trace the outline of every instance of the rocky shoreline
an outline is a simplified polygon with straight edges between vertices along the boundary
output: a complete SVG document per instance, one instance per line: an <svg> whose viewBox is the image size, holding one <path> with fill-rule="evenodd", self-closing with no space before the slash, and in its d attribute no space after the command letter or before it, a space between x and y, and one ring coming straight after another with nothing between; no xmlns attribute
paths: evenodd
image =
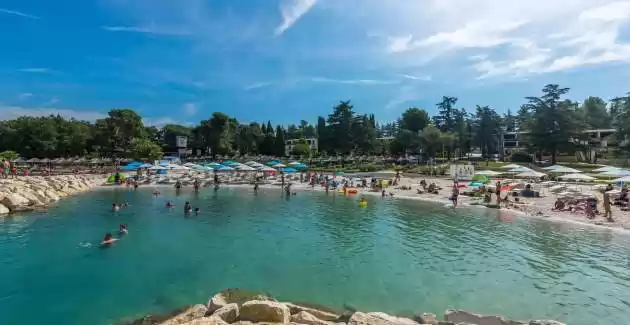
<svg viewBox="0 0 630 325"><path fill-rule="evenodd" d="M60 200L61 198L76 194L81 193L103 184L106 180L106 176L100 175L61 175L57 176L29 176L16 178L0 179L0 215L4 215L17 212L25 212L44 209L50 204Z"/></svg>
<svg viewBox="0 0 630 325"><path fill-rule="evenodd" d="M206 305L199 304L179 309L168 315L149 315L126 324L135 325L223 325L231 324L240 325L251 325L255 324L270 325L290 324L295 325L445 325L566 325L557 321L547 320L517 321L494 315L488 316L460 310L446 310L442 321L433 313L420 313L410 318L394 316L379 312L363 312L352 310L338 311L329 308L301 303L280 302L266 294L256 294L236 289L227 289L211 297Z"/></svg>

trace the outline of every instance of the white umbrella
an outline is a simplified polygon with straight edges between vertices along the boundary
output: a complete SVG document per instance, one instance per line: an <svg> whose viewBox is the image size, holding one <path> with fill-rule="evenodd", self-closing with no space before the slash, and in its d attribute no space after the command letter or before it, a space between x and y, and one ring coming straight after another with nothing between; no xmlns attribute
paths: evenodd
<svg viewBox="0 0 630 325"><path fill-rule="evenodd" d="M620 170L620 168L611 166L604 166L593 170L593 172L608 172Z"/></svg>
<svg viewBox="0 0 630 325"><path fill-rule="evenodd" d="M503 173L490 170L484 170L476 172L475 171L474 175L493 176L501 175Z"/></svg>
<svg viewBox="0 0 630 325"><path fill-rule="evenodd" d="M302 163L295 161L288 164L291 166L300 165L302 164Z"/></svg>
<svg viewBox="0 0 630 325"><path fill-rule="evenodd" d="M625 176L627 177L624 177L613 180L615 182L620 182L629 183L630 181L630 176Z"/></svg>
<svg viewBox="0 0 630 325"><path fill-rule="evenodd" d="M282 168L286 167L286 165L279 163L280 164L276 164L271 167L278 168Z"/></svg>
<svg viewBox="0 0 630 325"><path fill-rule="evenodd" d="M191 162L188 162L183 165L184 166L189 167L193 167L197 166L197 165Z"/></svg>
<svg viewBox="0 0 630 325"><path fill-rule="evenodd" d="M255 171L256 169L247 165L235 165L234 168L241 171Z"/></svg>
<svg viewBox="0 0 630 325"><path fill-rule="evenodd" d="M557 168L563 167L565 166L557 165L554 165L550 166L542 168L542 169L547 170L553 170Z"/></svg>
<svg viewBox="0 0 630 325"><path fill-rule="evenodd" d="M168 168L161 166L158 165L148 168L150 170L168 170Z"/></svg>
<svg viewBox="0 0 630 325"><path fill-rule="evenodd" d="M539 178L545 176L546 176L546 174L532 170L528 171L526 171L519 174L515 175L515 177L524 178Z"/></svg>
<svg viewBox="0 0 630 325"><path fill-rule="evenodd" d="M258 169L258 171L267 172L276 172L278 171L273 168L265 166L262 167Z"/></svg>
<svg viewBox="0 0 630 325"><path fill-rule="evenodd" d="M582 173L582 171L573 168L562 166L557 166L559 167L549 170L550 173L564 173L569 174Z"/></svg>
<svg viewBox="0 0 630 325"><path fill-rule="evenodd" d="M188 170L191 168L185 167L187 166L177 165L171 165L169 166L171 170Z"/></svg>
<svg viewBox="0 0 630 325"><path fill-rule="evenodd" d="M507 165L502 166L499 168L506 169L512 169L519 168L523 167L523 166L516 164L509 164Z"/></svg>
<svg viewBox="0 0 630 325"><path fill-rule="evenodd" d="M578 173L574 173L570 174L564 175L557 177L561 179L578 180L591 181L595 179L595 178L590 176Z"/></svg>
<svg viewBox="0 0 630 325"><path fill-rule="evenodd" d="M626 170L618 169L617 170L613 170L601 173L600 174L600 175L613 176L630 176L630 170Z"/></svg>
<svg viewBox="0 0 630 325"><path fill-rule="evenodd" d="M532 171L532 169L522 166L518 166L518 167L510 169L508 172L513 173L521 173L525 172Z"/></svg>
<svg viewBox="0 0 630 325"><path fill-rule="evenodd" d="M245 165L252 166L259 164L258 162L253 161L249 161L245 163Z"/></svg>

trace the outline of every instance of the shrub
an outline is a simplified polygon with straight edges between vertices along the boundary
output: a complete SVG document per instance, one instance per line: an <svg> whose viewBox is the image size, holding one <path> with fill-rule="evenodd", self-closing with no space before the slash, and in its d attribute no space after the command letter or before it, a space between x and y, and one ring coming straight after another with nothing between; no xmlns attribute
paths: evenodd
<svg viewBox="0 0 630 325"><path fill-rule="evenodd" d="M533 162L532 158L528 153L520 151L517 151L512 154L510 158L512 162L530 163Z"/></svg>

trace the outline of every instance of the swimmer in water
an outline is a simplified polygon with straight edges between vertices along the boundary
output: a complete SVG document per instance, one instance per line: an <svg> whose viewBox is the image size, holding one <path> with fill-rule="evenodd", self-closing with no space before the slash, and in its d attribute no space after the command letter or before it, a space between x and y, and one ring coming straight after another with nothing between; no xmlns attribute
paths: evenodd
<svg viewBox="0 0 630 325"><path fill-rule="evenodd" d="M111 233L106 233L103 240L101 244L104 245L108 245L116 241L115 237L114 239Z"/></svg>
<svg viewBox="0 0 630 325"><path fill-rule="evenodd" d="M127 226L126 224L121 224L119 227L119 233L122 234L126 234L128 233Z"/></svg>
<svg viewBox="0 0 630 325"><path fill-rule="evenodd" d="M186 200L184 207L184 212L186 213L190 213L192 211L192 207L190 203L187 201Z"/></svg>
<svg viewBox="0 0 630 325"><path fill-rule="evenodd" d="M167 200L166 207L166 208L170 208L169 209L174 207L174 206L170 200L168 202Z"/></svg>
<svg viewBox="0 0 630 325"><path fill-rule="evenodd" d="M198 215L200 211L200 209L199 208L195 208L194 211L195 215Z"/></svg>
<svg viewBox="0 0 630 325"><path fill-rule="evenodd" d="M114 211L118 211L120 210L120 206L114 203L113 205L112 203L112 210Z"/></svg>
<svg viewBox="0 0 630 325"><path fill-rule="evenodd" d="M152 193L153 193L154 196L157 196L161 193L156 189L154 188Z"/></svg>
<svg viewBox="0 0 630 325"><path fill-rule="evenodd" d="M361 198L360 201L360 205L365 205L367 204L367 200L365 198Z"/></svg>

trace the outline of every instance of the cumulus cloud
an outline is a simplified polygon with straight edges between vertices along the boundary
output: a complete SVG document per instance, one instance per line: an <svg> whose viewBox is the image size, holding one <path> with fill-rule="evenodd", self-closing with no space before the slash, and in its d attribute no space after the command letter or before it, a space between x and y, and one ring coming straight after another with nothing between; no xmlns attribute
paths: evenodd
<svg viewBox="0 0 630 325"><path fill-rule="evenodd" d="M467 56L470 62L469 67L478 72L480 79L502 76L521 76L546 73L605 63L630 61L630 43L623 42L620 36L622 26L630 22L630 0L586 0L578 2L571 0L539 0L521 1L481 0L425 0L414 2L396 2L398 15L388 28L391 36L386 39L385 53L393 56L405 54L410 63L437 59L446 54ZM409 24L411 16L423 24ZM379 6L375 1L374 6Z"/></svg>
<svg viewBox="0 0 630 325"><path fill-rule="evenodd" d="M7 9L5 8L0 8L0 13L2 13L17 16L30 19L36 19L36 20L40 19L40 17L22 12L20 11Z"/></svg>

